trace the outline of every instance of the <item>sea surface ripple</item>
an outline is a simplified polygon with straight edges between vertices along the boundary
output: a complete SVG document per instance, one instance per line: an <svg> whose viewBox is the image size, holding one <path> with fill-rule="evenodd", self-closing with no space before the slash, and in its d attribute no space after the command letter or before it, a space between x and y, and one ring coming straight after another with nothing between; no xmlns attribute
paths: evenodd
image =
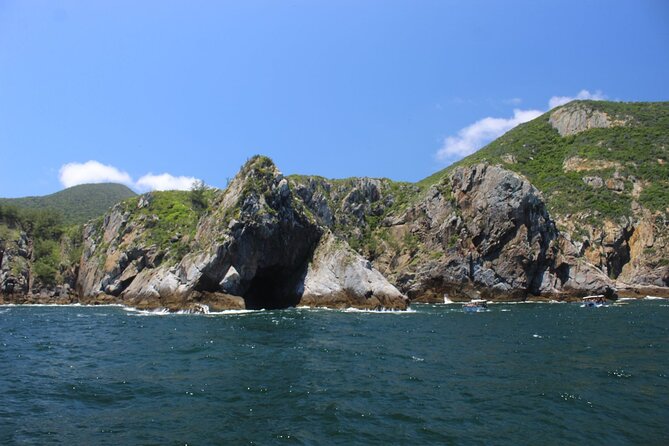
<svg viewBox="0 0 669 446"><path fill-rule="evenodd" d="M669 305L666 300L651 300L595 309L580 308L577 304L492 305L488 313L464 314L457 305L414 305L411 313L374 313L300 309L207 315L147 315L113 307L0 307L0 445L62 445L357 444L512 444L669 444Z"/></svg>

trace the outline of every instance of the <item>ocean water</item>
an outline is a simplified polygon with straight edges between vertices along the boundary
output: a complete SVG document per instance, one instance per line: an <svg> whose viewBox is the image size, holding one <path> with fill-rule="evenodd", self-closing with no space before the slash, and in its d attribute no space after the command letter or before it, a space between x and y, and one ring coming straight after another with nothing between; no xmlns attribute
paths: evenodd
<svg viewBox="0 0 669 446"><path fill-rule="evenodd" d="M511 445L586 444L669 444L669 300L645 300L596 309L585 309L576 304L542 304L492 305L488 313L464 314L458 305L414 305L409 313L384 313L297 309L206 315L149 315L115 307L54 307L0 306L0 444L57 445L355 444L507 444Z"/></svg>

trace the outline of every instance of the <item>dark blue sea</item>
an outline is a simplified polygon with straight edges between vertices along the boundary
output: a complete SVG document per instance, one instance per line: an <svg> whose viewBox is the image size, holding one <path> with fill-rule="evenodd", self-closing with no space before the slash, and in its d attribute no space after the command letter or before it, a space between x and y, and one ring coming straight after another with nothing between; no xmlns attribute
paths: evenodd
<svg viewBox="0 0 669 446"><path fill-rule="evenodd" d="M669 300L643 300L597 309L583 309L577 304L498 304L485 313L464 314L458 305L414 305L411 312L385 313L298 309L205 315L151 315L114 307L70 307L0 306L0 445L229 445L433 444L582 445L669 445Z"/></svg>

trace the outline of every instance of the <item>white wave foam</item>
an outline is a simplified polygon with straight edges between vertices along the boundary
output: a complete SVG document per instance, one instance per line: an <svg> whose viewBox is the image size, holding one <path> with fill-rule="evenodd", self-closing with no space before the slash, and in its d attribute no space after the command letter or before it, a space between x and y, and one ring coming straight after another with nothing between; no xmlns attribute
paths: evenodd
<svg viewBox="0 0 669 446"><path fill-rule="evenodd" d="M647 296L643 299L646 300L663 300L668 299L668 298L656 296Z"/></svg>
<svg viewBox="0 0 669 446"><path fill-rule="evenodd" d="M256 310L242 309L238 309L236 310L224 310L217 312L210 312L206 314L209 315L213 316L217 315L236 315L241 314L256 313L266 311L264 310Z"/></svg>
<svg viewBox="0 0 669 446"><path fill-rule="evenodd" d="M134 316L160 316L183 315L196 315L209 316L230 315L234 315L260 312L265 310L256 310L240 309L234 310L210 311L208 306L202 305L204 308L200 310L179 310L173 312L166 308L159 308L148 310L142 310L132 307L123 306L123 310Z"/></svg>
<svg viewBox="0 0 669 446"><path fill-rule="evenodd" d="M397 310L385 309L385 308L376 310L368 309L362 309L351 307L341 309L326 307L317 307L303 306L299 306L295 308L299 310L316 311L328 311L350 313L361 313L384 314L399 314L416 313L416 310L409 307L405 310Z"/></svg>

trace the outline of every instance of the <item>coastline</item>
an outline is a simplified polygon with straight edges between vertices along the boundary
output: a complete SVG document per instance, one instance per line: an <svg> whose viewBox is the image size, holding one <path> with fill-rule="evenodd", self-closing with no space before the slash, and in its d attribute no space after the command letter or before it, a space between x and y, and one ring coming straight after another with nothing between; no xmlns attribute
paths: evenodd
<svg viewBox="0 0 669 446"><path fill-rule="evenodd" d="M117 306L141 312L163 313L213 314L221 312L246 312L259 311L256 309L246 308L243 298L219 293L196 296L200 299L189 299L181 301L152 301L122 298L104 294L80 297L74 294L68 294L56 296L42 293L39 294L0 294L0 306L24 305L29 306ZM358 312L409 312L412 304L463 304L469 300L459 296L448 297L447 301L432 294L411 299L405 308L387 308L376 305L360 305L352 301L320 302L313 302L308 299L304 302L300 302L293 308L308 309L325 309ZM484 295L491 304L540 303L567 303L580 302L585 293L568 293L528 296L523 299L508 299L508 294L495 295L488 292ZM618 289L616 295L609 300L641 300L649 298L669 299L669 287L626 286Z"/></svg>

